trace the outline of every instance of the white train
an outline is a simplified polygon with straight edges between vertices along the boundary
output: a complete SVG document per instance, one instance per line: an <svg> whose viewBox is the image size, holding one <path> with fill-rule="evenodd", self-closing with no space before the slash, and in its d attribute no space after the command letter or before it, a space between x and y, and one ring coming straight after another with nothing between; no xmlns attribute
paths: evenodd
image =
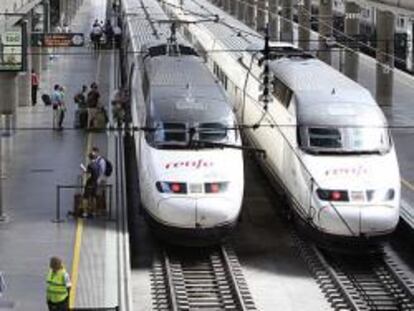
<svg viewBox="0 0 414 311"><path fill-rule="evenodd" d="M140 51L139 55L130 53L129 63L139 65L139 71L132 70L130 81L134 125L149 129L135 133L138 166L141 203L147 219L158 235L174 243L199 245L212 242L216 243L227 236L236 225L241 209L244 182L243 163L240 134L236 128L236 117L231 108L231 104L222 87L210 72L202 58L197 55L193 48L180 39L176 41L170 37L169 24L158 24L154 21L168 19L155 1L141 1L141 10L129 18L128 29L130 40L130 50ZM223 148L224 144L235 148Z"/></svg>
<svg viewBox="0 0 414 311"><path fill-rule="evenodd" d="M384 236L394 231L399 219L400 189L400 179L398 163L393 143L383 113L367 90L319 60L305 54L288 44L272 44L270 67L272 86L271 92L273 101L265 112L264 105L259 100L261 93L262 53L253 51L262 49L264 44L254 33L239 22L203 0L195 0L190 3L185 2L183 11L174 6L166 6L177 17L193 18L190 12L202 14L217 14L224 20L226 25L215 24L189 25L186 32L190 40L208 52L208 63L223 83L234 104L240 123L247 125L260 124L258 128L246 129L245 134L252 145L266 150L267 156L262 163L269 175L283 187L289 199L291 210L312 232L327 238L362 241ZM175 0L166 0L175 6ZM250 52L237 52L243 50Z"/></svg>

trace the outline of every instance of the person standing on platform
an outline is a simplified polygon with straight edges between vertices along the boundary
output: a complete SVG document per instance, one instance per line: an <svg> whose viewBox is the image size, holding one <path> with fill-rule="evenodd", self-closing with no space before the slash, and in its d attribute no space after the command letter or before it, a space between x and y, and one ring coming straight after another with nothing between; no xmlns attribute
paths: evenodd
<svg viewBox="0 0 414 311"><path fill-rule="evenodd" d="M61 96L60 87L57 83L55 86L54 84L54 89L51 95L51 100L53 111L53 129L55 129L58 127L59 115L59 106L61 102Z"/></svg>
<svg viewBox="0 0 414 311"><path fill-rule="evenodd" d="M69 295L71 286L71 283L69 275L64 267L61 259L57 257L51 257L49 266L49 270L46 281L47 285L46 294L46 298L49 311L69 311Z"/></svg>
<svg viewBox="0 0 414 311"><path fill-rule="evenodd" d="M58 107L58 128L59 130L63 130L63 121L65 116L66 108L64 99L65 95L65 90L63 86L61 86L59 87L60 97L60 101Z"/></svg>
<svg viewBox="0 0 414 311"><path fill-rule="evenodd" d="M35 106L37 102L37 95L39 84L39 79L34 69L32 69L31 72L31 91L32 105Z"/></svg>
<svg viewBox="0 0 414 311"><path fill-rule="evenodd" d="M90 152L88 155L89 162L84 172L89 175L85 184L83 196L87 201L87 204L84 209L82 213L82 217L93 217L93 214L96 210L96 206L98 186L100 171L100 167L97 161L96 153Z"/></svg>
<svg viewBox="0 0 414 311"><path fill-rule="evenodd" d="M95 128L95 124L96 120L95 119L98 111L98 107L100 98L100 94L98 89L98 85L94 82L93 82L90 87L90 91L88 92L86 101L87 105L88 113L88 125L87 123L88 129L90 129Z"/></svg>

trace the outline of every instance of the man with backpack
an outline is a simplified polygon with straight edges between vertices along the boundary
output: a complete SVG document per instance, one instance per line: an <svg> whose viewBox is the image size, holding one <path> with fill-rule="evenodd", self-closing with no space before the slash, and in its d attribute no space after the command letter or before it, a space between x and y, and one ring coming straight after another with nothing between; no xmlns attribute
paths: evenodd
<svg viewBox="0 0 414 311"><path fill-rule="evenodd" d="M97 181L98 186L97 193L97 209L106 210L106 199L105 201L106 195L106 179L111 176L113 168L112 163L107 159L100 154L98 147L93 147L91 152L99 168L99 175Z"/></svg>

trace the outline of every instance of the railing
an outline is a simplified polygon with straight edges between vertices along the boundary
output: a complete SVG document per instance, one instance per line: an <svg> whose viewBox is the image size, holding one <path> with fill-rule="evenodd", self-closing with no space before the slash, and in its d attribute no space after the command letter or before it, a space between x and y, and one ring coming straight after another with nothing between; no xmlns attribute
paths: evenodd
<svg viewBox="0 0 414 311"><path fill-rule="evenodd" d="M82 190L84 187L80 185L57 185L56 188L56 208L55 219L52 220L53 222L58 223L63 222L64 220L61 216L61 190L70 189L75 189ZM105 187L105 201L109 202L108 207L108 212L107 216L108 220L112 220L112 205L113 189L113 185L111 184L105 184L107 185L99 186L100 187ZM106 197L109 196L108 198Z"/></svg>

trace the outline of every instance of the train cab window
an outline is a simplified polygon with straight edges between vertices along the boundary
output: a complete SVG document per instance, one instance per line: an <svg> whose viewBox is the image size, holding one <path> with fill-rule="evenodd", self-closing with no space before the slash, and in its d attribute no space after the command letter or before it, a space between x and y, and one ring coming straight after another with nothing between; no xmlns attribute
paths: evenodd
<svg viewBox="0 0 414 311"><path fill-rule="evenodd" d="M335 148L341 148L342 144L341 134L339 130L334 128L309 128L309 145L312 147Z"/></svg>
<svg viewBox="0 0 414 311"><path fill-rule="evenodd" d="M167 51L167 47L166 44L162 44L160 45L154 46L149 48L149 55L150 57L154 57L162 55L165 55Z"/></svg>
<svg viewBox="0 0 414 311"><path fill-rule="evenodd" d="M302 149L309 152L326 153L360 154L383 153L389 152L391 145L391 139L387 130L383 128L347 127L340 127L336 128L332 127L328 128L322 127L313 127L309 128L305 127L300 127L298 130L298 142Z"/></svg>
<svg viewBox="0 0 414 311"><path fill-rule="evenodd" d="M187 144L187 131L186 124L182 123L156 122L147 122L147 126L153 130L147 131L146 139L148 143L156 148L174 148L178 146L181 147Z"/></svg>
<svg viewBox="0 0 414 311"><path fill-rule="evenodd" d="M215 141L219 141L224 139L228 136L227 135L226 125L222 123L203 123L199 125L199 139L202 140Z"/></svg>
<svg viewBox="0 0 414 311"><path fill-rule="evenodd" d="M285 106L287 109L289 105L292 97L292 91L281 81L275 77L274 78L272 82L273 86L273 89L272 93L275 98L284 106Z"/></svg>

